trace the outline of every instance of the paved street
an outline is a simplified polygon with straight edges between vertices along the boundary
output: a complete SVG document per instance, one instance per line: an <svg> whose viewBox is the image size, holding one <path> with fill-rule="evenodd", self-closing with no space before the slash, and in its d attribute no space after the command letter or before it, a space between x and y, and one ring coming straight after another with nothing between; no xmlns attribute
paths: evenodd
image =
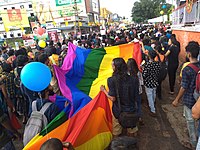
<svg viewBox="0 0 200 150"><path fill-rule="evenodd" d="M188 136L185 119L184 118L182 114L183 114L183 107L180 105L179 107L175 108L171 105L172 100L174 99L176 95L170 96L167 92L168 87L168 83L166 80L163 84L163 100L158 100L156 101L157 113L157 117L155 118L151 117L148 113L148 109L147 105L145 101L145 97L143 97L143 119L145 123L145 125L141 127L140 128L138 138L139 136L139 150L187 150L189 146L189 141Z"/></svg>
<svg viewBox="0 0 200 150"><path fill-rule="evenodd" d="M179 107L175 108L171 105L171 103L173 99L176 95L170 96L172 95L167 94L168 84L167 80L163 84L163 100L157 100L156 104L157 112L157 117L154 118L150 116L149 117L147 104L145 100L146 98L147 97L143 96L143 118L145 125L140 127L139 128L138 142L139 150L189 150L187 147L189 146L189 142L185 119L184 118L182 114L183 114L183 108L181 104ZM16 147L17 145L17 150L23 149L22 148L22 144L18 142L15 141Z"/></svg>

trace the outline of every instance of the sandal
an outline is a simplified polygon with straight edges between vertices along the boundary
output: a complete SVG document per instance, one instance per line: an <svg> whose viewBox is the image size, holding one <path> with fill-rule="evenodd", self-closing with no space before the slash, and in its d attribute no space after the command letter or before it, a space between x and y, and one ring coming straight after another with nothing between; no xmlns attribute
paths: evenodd
<svg viewBox="0 0 200 150"><path fill-rule="evenodd" d="M169 94L174 95L174 92L171 92L170 90Z"/></svg>

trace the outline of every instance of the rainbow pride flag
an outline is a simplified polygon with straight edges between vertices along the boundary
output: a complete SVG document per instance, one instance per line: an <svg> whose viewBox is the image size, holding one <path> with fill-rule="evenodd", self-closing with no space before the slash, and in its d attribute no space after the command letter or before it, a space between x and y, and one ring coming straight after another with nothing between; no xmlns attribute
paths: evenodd
<svg viewBox="0 0 200 150"><path fill-rule="evenodd" d="M69 43L68 49L68 53L64 60L63 64L61 68L54 66L55 73L57 77L60 89L62 93L65 97L71 101L72 108L71 111L70 116L79 111L86 104L93 98L98 94L101 85L107 85L107 78L111 76L113 71L111 65L113 58L120 57L124 58L126 62L130 58L135 58L136 62L140 65L142 60L142 56L139 43L134 43L121 45L96 49L84 49L76 46L71 43Z"/></svg>
<svg viewBox="0 0 200 150"><path fill-rule="evenodd" d="M109 144L112 138L112 117L108 100L106 96L103 92L100 92L94 99L78 112L71 118L55 129L49 133L48 132L48 131L43 130L40 134L36 135L26 146L23 150L39 150L42 144L47 140L51 138L57 138L61 140L62 141L66 141L71 142L75 149L80 150L102 150L106 148Z"/></svg>
<svg viewBox="0 0 200 150"><path fill-rule="evenodd" d="M111 125L112 123L111 118L110 107L108 103L107 99L104 94L101 93L98 95L101 85L107 85L107 78L111 76L113 71L111 65L113 58L120 57L124 58L126 62L130 58L135 58L136 62L140 65L142 59L140 47L139 43L134 43L110 47L101 48L97 49L87 49L81 48L69 43L67 56L65 58L63 64L61 68L54 66L54 71L57 77L59 86L62 93L71 104L66 108L52 121L48 125L43 131L32 139L24 149L36 150L40 148L41 144L51 137L55 137L60 139L63 141L67 141L71 142L76 149L99 150L107 147L111 139ZM66 112L69 112L69 119L67 121Z"/></svg>

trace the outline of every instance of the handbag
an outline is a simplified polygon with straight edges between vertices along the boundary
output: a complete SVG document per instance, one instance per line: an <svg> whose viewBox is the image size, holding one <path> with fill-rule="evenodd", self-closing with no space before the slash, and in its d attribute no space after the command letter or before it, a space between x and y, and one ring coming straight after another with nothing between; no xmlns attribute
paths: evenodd
<svg viewBox="0 0 200 150"><path fill-rule="evenodd" d="M135 112L126 112L121 110L121 107L120 100L118 86L117 86L118 84L116 79L115 81L115 85L117 97L118 104L120 113L118 120L120 125L124 128L132 128L136 127L137 121L138 123L139 118L138 114Z"/></svg>

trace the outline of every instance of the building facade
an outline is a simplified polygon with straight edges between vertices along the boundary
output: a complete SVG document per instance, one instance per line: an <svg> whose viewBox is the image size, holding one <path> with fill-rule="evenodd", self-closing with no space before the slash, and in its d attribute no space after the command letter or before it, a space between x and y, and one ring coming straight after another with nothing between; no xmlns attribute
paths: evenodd
<svg viewBox="0 0 200 150"><path fill-rule="evenodd" d="M20 27L16 27L14 26L7 31L6 30L7 26L8 25L3 22L3 15L9 15L9 12L13 10L19 10L26 9L26 14L22 14L25 15L21 17L29 17L34 16L34 12L32 6L32 0L19 0L15 1L11 0L2 0L0 3L0 9L1 13L0 18L0 37L1 39L17 37L22 37L23 32L24 32ZM28 18L24 18L22 19L26 19Z"/></svg>
<svg viewBox="0 0 200 150"><path fill-rule="evenodd" d="M1 1L0 2L0 8L1 14L3 10L3 14L4 14L11 10L11 12L16 11L14 10L21 11L23 10L26 11L27 18L30 20L30 25L34 22L38 21L43 26L47 26L45 27L49 30L53 29L68 30L74 30L74 28L76 28L82 30L85 28L89 28L90 23L97 24L100 22L100 5L99 0L16 0L18 1L10 0L3 0ZM22 29L24 28L22 24L22 23L15 27L13 26L8 28L8 27L3 20L1 15L0 18L0 38L7 38L20 37L26 32ZM21 16L25 12L21 12Z"/></svg>
<svg viewBox="0 0 200 150"><path fill-rule="evenodd" d="M181 1L179 0L175 2L177 2L177 6L173 12L172 15L172 27L173 33L175 33L179 42L181 43L181 59L184 60L185 58L185 48L189 41L198 41L200 44L200 4L197 0L193 0Z"/></svg>

